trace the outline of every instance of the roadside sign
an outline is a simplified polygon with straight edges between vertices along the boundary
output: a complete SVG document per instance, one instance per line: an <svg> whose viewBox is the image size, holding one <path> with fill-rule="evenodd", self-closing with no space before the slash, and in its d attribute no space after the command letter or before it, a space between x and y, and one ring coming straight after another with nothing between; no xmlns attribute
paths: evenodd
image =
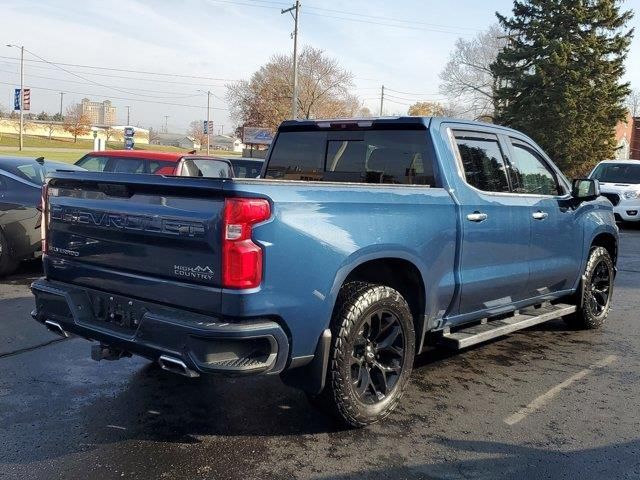
<svg viewBox="0 0 640 480"><path fill-rule="evenodd" d="M204 121L204 129L203 133L206 134L212 133L213 131L213 121Z"/></svg>
<svg viewBox="0 0 640 480"><path fill-rule="evenodd" d="M135 134L134 128L132 127L126 127L124 130L124 136L127 137L133 137Z"/></svg>
<svg viewBox="0 0 640 480"><path fill-rule="evenodd" d="M134 143L133 138L129 137L126 137L124 143L125 149L128 150L132 150L134 146Z"/></svg>
<svg viewBox="0 0 640 480"><path fill-rule="evenodd" d="M21 90L18 88L15 89L14 100L14 110L16 111L20 110L20 94Z"/></svg>
<svg viewBox="0 0 640 480"><path fill-rule="evenodd" d="M248 144L270 145L273 140L273 135L270 129L266 128L252 127L243 127L243 143Z"/></svg>
<svg viewBox="0 0 640 480"><path fill-rule="evenodd" d="M29 109L30 111L30 88L25 88L23 91L23 109L28 111Z"/></svg>

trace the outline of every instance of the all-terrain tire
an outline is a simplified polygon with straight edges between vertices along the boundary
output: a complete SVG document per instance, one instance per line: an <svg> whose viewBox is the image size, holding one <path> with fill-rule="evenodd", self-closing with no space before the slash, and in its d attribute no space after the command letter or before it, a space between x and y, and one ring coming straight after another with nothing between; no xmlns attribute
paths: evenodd
<svg viewBox="0 0 640 480"><path fill-rule="evenodd" d="M615 272L613 261L608 251L602 247L593 247L590 252L589 258L576 297L578 309L574 314L564 317L564 321L569 325L576 328L589 329L599 328L604 324L609 313L613 291L613 284ZM604 277L606 271L606 280Z"/></svg>
<svg viewBox="0 0 640 480"><path fill-rule="evenodd" d="M415 355L415 334L412 313L406 301L399 292L390 287L362 282L350 282L341 289L331 327L332 333L332 342L325 388L320 395L308 395L313 405L337 416L353 427L362 427L380 421L389 415L398 404L408 384ZM368 403L359 392L353 378L353 355L363 338L363 329L368 325L372 325L379 318L379 330L382 340L376 345L380 348L386 347L392 334L396 335L393 347L395 357L391 360L393 373L389 370L388 375L394 379L393 386L387 390L387 373L382 373L382 367L373 367L370 373L366 374L366 378L372 381L371 388L367 387ZM385 391L382 399L373 384L374 376L383 385ZM383 330L383 321L386 325Z"/></svg>

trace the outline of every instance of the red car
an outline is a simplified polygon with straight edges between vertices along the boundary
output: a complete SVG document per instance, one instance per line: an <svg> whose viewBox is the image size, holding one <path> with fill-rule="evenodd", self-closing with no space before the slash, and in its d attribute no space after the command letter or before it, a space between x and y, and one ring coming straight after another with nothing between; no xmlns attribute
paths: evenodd
<svg viewBox="0 0 640 480"><path fill-rule="evenodd" d="M234 176L231 162L227 159L174 152L121 150L93 151L80 158L75 164L90 171L151 174L159 175L225 178L230 178Z"/></svg>

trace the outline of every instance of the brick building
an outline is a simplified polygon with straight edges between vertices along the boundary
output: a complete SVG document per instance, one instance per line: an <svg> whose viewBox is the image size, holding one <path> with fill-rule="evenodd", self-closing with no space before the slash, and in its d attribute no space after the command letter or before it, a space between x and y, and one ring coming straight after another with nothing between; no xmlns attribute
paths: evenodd
<svg viewBox="0 0 640 480"><path fill-rule="evenodd" d="M104 125L108 126L116 124L116 107L112 105L110 101L106 100L102 102L97 102L91 101L87 98L83 98L81 102L83 116L84 114L89 118L92 125Z"/></svg>

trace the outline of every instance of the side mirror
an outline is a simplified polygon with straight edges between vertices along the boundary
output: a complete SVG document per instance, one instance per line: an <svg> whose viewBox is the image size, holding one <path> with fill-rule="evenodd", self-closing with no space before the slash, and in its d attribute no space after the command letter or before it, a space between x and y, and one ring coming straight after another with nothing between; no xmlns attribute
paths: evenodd
<svg viewBox="0 0 640 480"><path fill-rule="evenodd" d="M594 179L574 179L572 185L572 197L578 200L585 201L592 200L600 196L600 188L599 181Z"/></svg>

